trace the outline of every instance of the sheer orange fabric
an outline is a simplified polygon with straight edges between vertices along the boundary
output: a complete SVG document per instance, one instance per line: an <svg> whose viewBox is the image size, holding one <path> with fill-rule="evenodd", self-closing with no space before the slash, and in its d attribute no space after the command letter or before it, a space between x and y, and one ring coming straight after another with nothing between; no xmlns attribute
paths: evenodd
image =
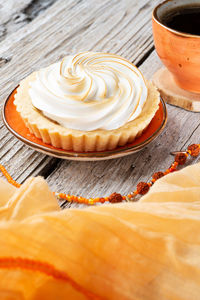
<svg viewBox="0 0 200 300"><path fill-rule="evenodd" d="M149 193L136 203L126 203L90 207L85 209L70 209L61 211L45 180L39 177L29 179L19 188L14 188L4 181L0 180L0 299L121 299L198 299L200 290L200 163L166 176L157 181Z"/></svg>

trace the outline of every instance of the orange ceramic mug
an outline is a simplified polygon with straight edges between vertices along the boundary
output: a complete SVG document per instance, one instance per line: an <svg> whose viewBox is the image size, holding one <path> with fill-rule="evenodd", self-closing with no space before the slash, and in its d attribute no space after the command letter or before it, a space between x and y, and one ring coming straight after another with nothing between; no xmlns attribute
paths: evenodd
<svg viewBox="0 0 200 300"><path fill-rule="evenodd" d="M177 7L194 4L200 6L200 0L183 0L179 1L175 0L167 0L160 4L154 9L152 17L153 27L153 32L155 47L158 54L161 60L168 69L172 74L177 84L182 88L189 91L193 92L200 93L200 35L195 35L184 33L171 29L163 24L161 20L162 16L171 10Z"/></svg>

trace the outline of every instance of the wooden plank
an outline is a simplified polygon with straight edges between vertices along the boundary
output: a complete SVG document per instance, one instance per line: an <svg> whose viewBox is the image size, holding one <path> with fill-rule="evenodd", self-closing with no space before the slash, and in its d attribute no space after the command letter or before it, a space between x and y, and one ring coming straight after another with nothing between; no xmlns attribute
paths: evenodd
<svg viewBox="0 0 200 300"><path fill-rule="evenodd" d="M57 0L44 0L46 1L40 0L36 1L32 0L18 0L16 6L16 0L10 0L8 1L0 0L0 17L1 15L0 22L0 41L4 40L4 39L12 33L17 31L20 28L27 24L37 16L41 14L46 9L56 1Z"/></svg>
<svg viewBox="0 0 200 300"><path fill-rule="evenodd" d="M114 192L118 192L124 194L128 193L134 190L138 181L146 181L150 180L152 174L157 171L162 171L169 167L173 160L173 156L170 156L170 151L175 150L184 149L188 144L195 143L199 143L200 129L200 125L199 114L186 111L180 108L169 105L167 105L168 113L168 120L166 128L159 138L140 152L123 158L108 161L92 162L71 162L63 161L47 179L52 189L69 193L88 197L107 196ZM147 78L151 78L153 74L162 65L154 51L140 68ZM192 162L198 161L198 157L197 159Z"/></svg>
<svg viewBox="0 0 200 300"><path fill-rule="evenodd" d="M18 83L23 78L35 70L51 63L70 53L74 53L83 50L109 51L121 54L137 63L139 62L152 46L152 39L150 27L151 11L154 4L148 4L148 0L123 2L123 0L96 0L94 6L94 1L90 0L86 1L73 0L65 1L58 1L41 15L16 33L5 39L3 43L0 43L0 56L2 64L0 69L1 83L0 85L1 91L0 101L2 102L7 95ZM5 165L14 176L20 183L30 175L43 174L52 168L47 168L51 161L54 166L57 161L29 149L10 135L0 122L0 139L2 140L0 152L1 159L1 163Z"/></svg>

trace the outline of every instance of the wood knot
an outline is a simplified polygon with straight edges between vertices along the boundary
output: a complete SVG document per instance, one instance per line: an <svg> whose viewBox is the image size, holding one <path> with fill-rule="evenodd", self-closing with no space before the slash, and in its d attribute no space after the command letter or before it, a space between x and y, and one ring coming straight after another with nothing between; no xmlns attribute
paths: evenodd
<svg viewBox="0 0 200 300"><path fill-rule="evenodd" d="M11 57L0 57L0 67L7 63L11 60Z"/></svg>

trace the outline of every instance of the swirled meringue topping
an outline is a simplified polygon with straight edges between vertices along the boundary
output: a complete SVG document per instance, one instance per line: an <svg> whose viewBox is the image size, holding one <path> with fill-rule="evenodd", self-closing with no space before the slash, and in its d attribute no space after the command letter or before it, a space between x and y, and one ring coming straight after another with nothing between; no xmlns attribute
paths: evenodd
<svg viewBox="0 0 200 300"><path fill-rule="evenodd" d="M35 81L30 83L29 93L33 106L40 110L47 117L55 121L64 127L84 131L90 131L99 129L110 130L116 129L133 120L139 116L147 97L147 88L144 80L138 69L131 63L125 59L116 55L106 53L85 52L72 56L65 56L62 61L54 64L37 72L37 77Z"/></svg>

